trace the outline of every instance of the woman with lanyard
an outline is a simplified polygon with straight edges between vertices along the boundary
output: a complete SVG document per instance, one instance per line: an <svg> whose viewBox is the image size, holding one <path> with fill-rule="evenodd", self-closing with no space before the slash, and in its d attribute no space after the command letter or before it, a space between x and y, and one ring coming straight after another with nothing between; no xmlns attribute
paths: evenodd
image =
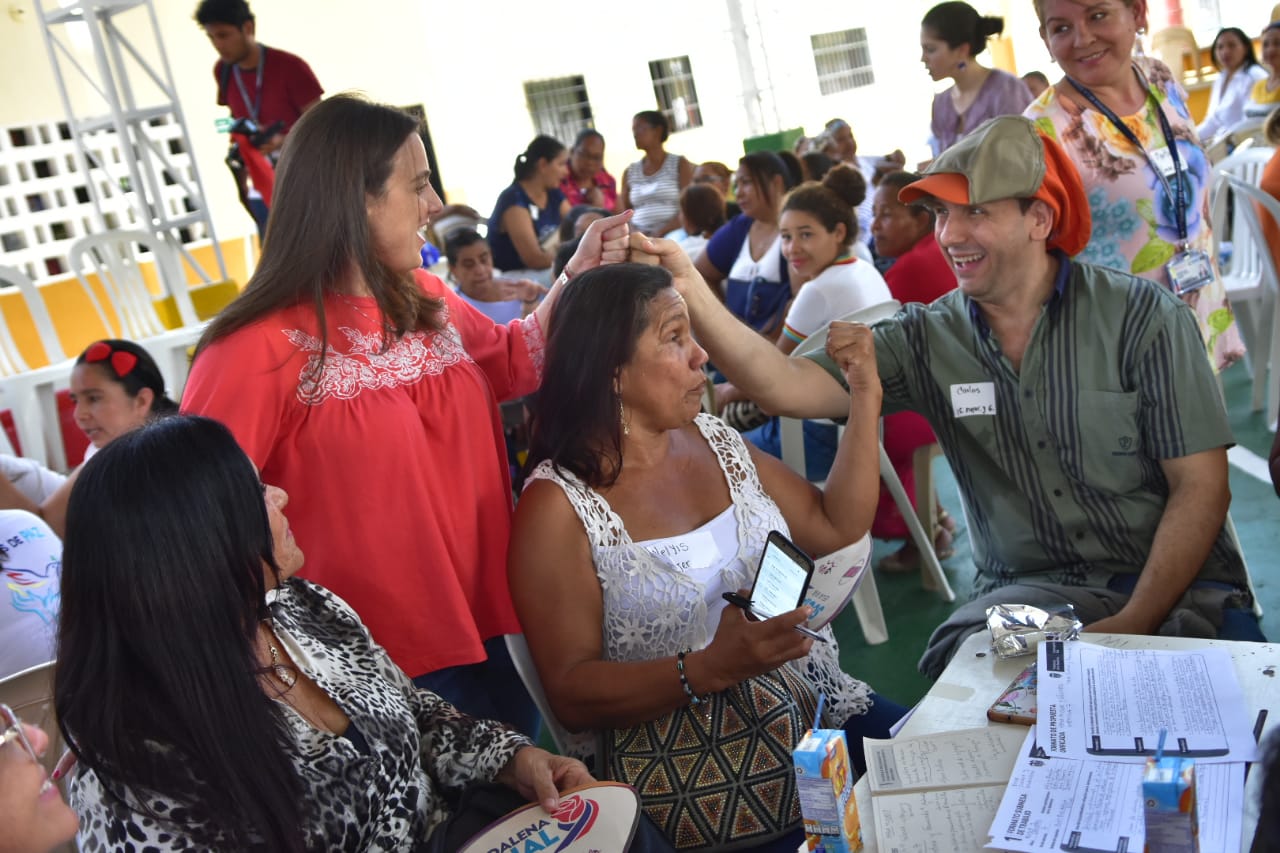
<svg viewBox="0 0 1280 853"><path fill-rule="evenodd" d="M1186 93L1165 65L1155 60L1132 55L1138 31L1146 27L1146 0L1109 0L1088 4L1072 0L1034 0L1047 49L1065 75L1024 112L1047 134L1061 143L1078 168L1089 199L1093 223L1091 239L1077 260L1127 271L1168 286L1196 311L1209 357L1218 370L1242 357L1243 347L1213 258L1208 206L1211 172L1186 105Z"/></svg>

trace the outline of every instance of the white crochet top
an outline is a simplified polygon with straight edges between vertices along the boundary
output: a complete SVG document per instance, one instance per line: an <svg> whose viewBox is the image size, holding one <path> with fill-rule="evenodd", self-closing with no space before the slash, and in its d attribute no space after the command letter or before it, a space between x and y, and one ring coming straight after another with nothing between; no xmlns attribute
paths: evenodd
<svg viewBox="0 0 1280 853"><path fill-rule="evenodd" d="M560 485L581 520L588 537L602 591L604 660L639 661L674 656L684 648L701 649L709 644L706 601L702 588L690 577L635 543L605 499L570 472L557 470L546 459L530 474L530 480L545 479ZM720 579L726 589L749 588L769 530L790 533L777 505L763 490L756 470L740 434L715 417L700 413L694 422L714 452L727 481L737 523L739 548L737 556L720 570ZM870 687L839 669L839 650L829 626L820 632L829 642L814 644L808 657L791 663L827 697L824 716L827 725L842 726L849 717L866 712L870 706ZM576 735L569 752L579 758L594 753L593 734Z"/></svg>

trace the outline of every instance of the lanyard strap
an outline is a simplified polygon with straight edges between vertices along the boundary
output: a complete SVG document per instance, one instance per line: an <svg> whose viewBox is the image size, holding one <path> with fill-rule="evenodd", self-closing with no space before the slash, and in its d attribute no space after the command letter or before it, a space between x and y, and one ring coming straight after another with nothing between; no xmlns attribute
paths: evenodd
<svg viewBox="0 0 1280 853"><path fill-rule="evenodd" d="M1069 76L1065 78L1093 107L1104 115L1112 124L1142 155L1162 185L1165 191L1174 201L1179 240L1185 250L1187 242L1187 216L1188 204L1185 193L1181 161L1172 129L1160 104L1152 96L1149 87L1135 67L1134 72L1143 88L1146 98L1157 116L1171 158L1174 171L1174 183L1172 187L1163 170L1159 167L1131 129L1112 110L1099 100L1093 92Z"/></svg>
<svg viewBox="0 0 1280 853"><path fill-rule="evenodd" d="M256 123L260 123L259 116L262 99L263 85L263 75L267 51L267 46L259 45L260 51L259 60L256 71L256 82L255 97L251 103L242 78L239 65L232 65L232 73L246 108L250 111L250 118Z"/></svg>

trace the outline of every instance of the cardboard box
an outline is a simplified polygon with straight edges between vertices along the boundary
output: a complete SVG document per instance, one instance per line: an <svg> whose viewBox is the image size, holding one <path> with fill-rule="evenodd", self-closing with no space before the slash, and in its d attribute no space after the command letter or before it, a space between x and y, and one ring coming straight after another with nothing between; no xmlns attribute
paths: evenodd
<svg viewBox="0 0 1280 853"><path fill-rule="evenodd" d="M1146 838L1145 847L1146 853L1198 853L1198 817L1196 809L1196 794L1194 762L1189 759L1168 756L1158 759L1148 758L1142 784Z"/></svg>
<svg viewBox="0 0 1280 853"><path fill-rule="evenodd" d="M806 835L806 848L813 853L856 853L863 849L860 823L853 791L855 781L843 730L818 730L808 731L793 752L798 792Z"/></svg>

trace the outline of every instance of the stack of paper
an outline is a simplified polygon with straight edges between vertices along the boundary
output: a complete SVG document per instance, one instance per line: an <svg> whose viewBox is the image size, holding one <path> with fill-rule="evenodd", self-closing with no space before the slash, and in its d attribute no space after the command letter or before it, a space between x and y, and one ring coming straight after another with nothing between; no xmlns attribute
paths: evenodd
<svg viewBox="0 0 1280 853"><path fill-rule="evenodd" d="M1141 851L1145 841L1141 779L1147 757L1155 753L1161 730L1166 730L1165 753L1195 759L1201 851L1239 850L1243 807L1244 763L1256 759L1256 745L1229 653L1211 647L1194 651L1116 650L1079 642L1048 642L1038 649L1038 722L1021 747L1009 784L989 830L989 847L1018 851Z"/></svg>
<svg viewBox="0 0 1280 853"><path fill-rule="evenodd" d="M983 728L891 740L864 739L876 832L879 849L885 853L924 853L928 851L978 849L987 840L987 829L999 806L1005 783L1014 767L1026 729L1022 727L995 725Z"/></svg>

